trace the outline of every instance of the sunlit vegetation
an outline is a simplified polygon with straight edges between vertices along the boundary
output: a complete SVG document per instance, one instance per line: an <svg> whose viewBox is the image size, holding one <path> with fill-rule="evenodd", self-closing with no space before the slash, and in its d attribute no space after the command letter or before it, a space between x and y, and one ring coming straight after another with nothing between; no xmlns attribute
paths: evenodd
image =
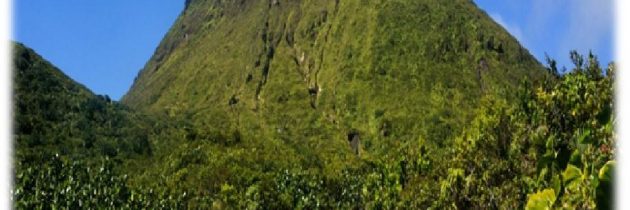
<svg viewBox="0 0 630 210"><path fill-rule="evenodd" d="M121 103L96 94L75 82L23 45L17 43L14 50L15 184L12 194L15 207L19 209L95 208L130 209L451 209L609 209L613 197L615 146L613 94L615 66L602 67L594 55L583 56L574 51L569 54L575 66L561 72L551 58L547 67L541 65L504 30L492 21L470 1L319 1L191 1Z"/></svg>

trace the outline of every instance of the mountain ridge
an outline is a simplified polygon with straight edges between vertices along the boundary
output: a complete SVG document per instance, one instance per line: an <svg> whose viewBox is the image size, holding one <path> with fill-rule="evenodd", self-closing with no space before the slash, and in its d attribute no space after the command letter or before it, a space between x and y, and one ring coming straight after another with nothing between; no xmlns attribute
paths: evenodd
<svg viewBox="0 0 630 210"><path fill-rule="evenodd" d="M182 13L163 41L156 50L156 52L135 80L143 80L143 74L147 74L151 71L157 71L159 67L167 55L179 45L185 42L199 30L203 29L215 24L215 19L220 19L225 16L232 17L244 12L239 10L246 9L252 4L251 1L240 1L240 3L236 3L229 1L186 1L186 8ZM275 32L278 38L274 41L280 43L280 41L293 42L293 33L288 28L287 31L280 30ZM302 1L294 1L286 2L287 5L281 3L281 1L269 0L259 4L266 2L270 10L276 7L289 7L296 4L302 4ZM520 49L514 54L520 57L525 57L542 68L538 61L529 54L526 49L517 44ZM481 43L492 49L503 53L503 43L499 43L495 47L493 41L494 37L489 37L488 43ZM134 84L128 93L123 97L122 101L133 106L135 104L129 95L134 95L134 87L139 85L137 81ZM320 10L322 18L326 19L330 10L338 10L339 1L335 1L335 6L328 6ZM491 21L493 29L497 29L502 31L502 33L507 34L509 42L517 43L519 42L500 26L496 23ZM484 12L479 12L475 16L490 19L488 15ZM460 1L459 4L469 4L476 7L473 1ZM299 51L296 55L291 55L295 61L300 57ZM193 8L188 8L189 4L196 4L201 5ZM281 29L292 20L286 20L283 26L277 26ZM471 44L467 43L462 47L467 49ZM446 42L441 44L449 45L453 43ZM209 7L208 11L203 10L204 7ZM294 22L300 21L298 16ZM257 59L255 63L259 63L261 59ZM425 11L427 6L423 4ZM331 3L322 3L325 4L333 4ZM285 21L281 19L279 22ZM472 27L477 29L477 26ZM446 46L447 48L452 46Z"/></svg>
<svg viewBox="0 0 630 210"><path fill-rule="evenodd" d="M369 142L381 142L379 127L393 123L404 141L415 139L418 135L436 142L448 139L461 130L461 125L472 117L471 113L459 111L474 109L483 95L500 95L507 99L522 80L541 81L546 72L540 63L521 46L515 38L493 21L472 2L464 0L449 2L427 1L276 1L191 1L178 19L121 102L139 110L170 115L192 115L196 124L236 131L248 130L243 138L289 138L298 133L309 133L309 129L333 135L320 138L335 139L341 144L351 130L360 130ZM446 109L442 103L429 103L428 97L456 102ZM430 125L419 129L418 123Z"/></svg>

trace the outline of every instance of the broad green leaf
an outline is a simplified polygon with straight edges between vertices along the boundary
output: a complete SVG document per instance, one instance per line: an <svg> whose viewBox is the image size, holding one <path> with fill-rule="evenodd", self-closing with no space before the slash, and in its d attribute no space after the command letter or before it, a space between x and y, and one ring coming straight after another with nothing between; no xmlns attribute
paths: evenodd
<svg viewBox="0 0 630 210"><path fill-rule="evenodd" d="M555 159L555 153L551 151L547 151L547 153L546 153L538 160L538 164L541 166L545 166L552 163Z"/></svg>
<svg viewBox="0 0 630 210"><path fill-rule="evenodd" d="M611 209L613 197L613 179L614 173L615 161L608 161L600 170L598 176L599 180L599 184L596 190L596 201L598 209Z"/></svg>
<svg viewBox="0 0 630 210"><path fill-rule="evenodd" d="M582 156L582 154L579 150L575 150L571 155L569 163L575 166L582 166L581 160Z"/></svg>
<svg viewBox="0 0 630 210"><path fill-rule="evenodd" d="M598 177L600 182L612 182L614 173L615 161L609 161L600 169Z"/></svg>
<svg viewBox="0 0 630 210"><path fill-rule="evenodd" d="M552 209L553 204L556 200L556 194L554 190L552 189L546 189L542 191L534 194L531 194L527 197L529 197L526 207L527 210L545 210Z"/></svg>
<svg viewBox="0 0 630 210"><path fill-rule="evenodd" d="M566 186L569 186L573 185L574 182L579 181L579 180L582 175L582 173L580 169L573 165L569 164L566 169L563 173L563 180Z"/></svg>
<svg viewBox="0 0 630 210"><path fill-rule="evenodd" d="M556 191L556 195L560 193L563 189L562 181L559 174L554 174L552 177L551 183L551 187L553 187L554 191L555 193Z"/></svg>
<svg viewBox="0 0 630 210"><path fill-rule="evenodd" d="M593 143L593 138L591 136L591 130L589 129L587 129L582 132L582 133L578 138L578 143L583 144L589 144Z"/></svg>
<svg viewBox="0 0 630 210"><path fill-rule="evenodd" d="M546 144L546 148L549 149L554 149L555 142L556 140L554 136L550 136L547 140Z"/></svg>

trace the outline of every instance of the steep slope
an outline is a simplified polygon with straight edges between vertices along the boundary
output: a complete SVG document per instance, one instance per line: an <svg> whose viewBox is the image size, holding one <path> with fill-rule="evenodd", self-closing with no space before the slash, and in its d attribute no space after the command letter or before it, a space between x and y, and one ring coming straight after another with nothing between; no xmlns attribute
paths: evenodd
<svg viewBox="0 0 630 210"><path fill-rule="evenodd" d="M32 50L21 44L14 44L14 65L15 69L14 80L14 95L16 150L17 160L24 159L23 155L35 155L42 158L53 156L56 152L60 155L79 156L107 156L114 157L118 155L127 156L133 154L141 154L150 153L150 147L143 126L141 118L123 106L111 100L106 96L96 95L82 85L75 82ZM30 150L37 151L30 154Z"/></svg>
<svg viewBox="0 0 630 210"><path fill-rule="evenodd" d="M347 146L347 137L353 133L360 134L362 149L374 154L420 138L441 144L457 134L472 116L470 110L478 106L478 99L485 95L509 97L521 80L535 81L543 76L542 66L510 35L470 1L437 1L433 0L415 1L398 0L390 1L317 1L313 0L293 1L251 1L191 0L171 29L122 102L134 108L155 113L166 113L172 116L189 115L196 125L209 129L214 128L230 133L239 132L242 139L281 139L298 147L325 149Z"/></svg>
<svg viewBox="0 0 630 210"><path fill-rule="evenodd" d="M271 208L316 208L320 204L330 208L359 208L400 205L409 202L421 207L448 205L448 202L434 201L444 186L437 184L451 173L449 158L456 140L483 108L481 102L490 97L505 100L512 104L520 82L535 83L548 75L543 67L510 35L470 1L404 0L376 1L346 0L259 1L249 0L191 0L121 102L134 109L185 124L185 128L167 136L160 152L145 162L140 162L133 183L183 190L198 196L191 205L203 205L208 202L221 206L259 205ZM513 191L501 191L508 206L518 205L524 199ZM509 177L492 182L516 189L521 185L505 182Z"/></svg>
<svg viewBox="0 0 630 210"><path fill-rule="evenodd" d="M33 209L57 207L81 208L81 205L95 207L101 206L121 207L127 197L126 177L119 173L120 163L137 157L144 157L152 153L148 137L150 131L149 122L145 117L136 114L117 102L112 101L106 96L96 95L82 85L78 84L32 50L21 44L13 44L14 86L14 166L15 178L12 196L15 209ZM112 206L111 198L120 199Z"/></svg>

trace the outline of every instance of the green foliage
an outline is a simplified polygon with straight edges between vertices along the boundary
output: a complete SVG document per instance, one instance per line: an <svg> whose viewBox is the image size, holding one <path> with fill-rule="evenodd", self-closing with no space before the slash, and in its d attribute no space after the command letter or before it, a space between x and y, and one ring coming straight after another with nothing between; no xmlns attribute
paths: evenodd
<svg viewBox="0 0 630 210"><path fill-rule="evenodd" d="M106 158L96 162L100 164L89 164L81 160L71 161L67 158L56 155L35 165L24 165L19 162L16 166L16 179L12 193L13 207L20 209L72 209L95 208L118 209L177 209L186 208L186 193L176 195L160 193L156 193L151 189L142 188L138 189L131 188L127 185L128 175L118 175L115 171L116 162Z"/></svg>
<svg viewBox="0 0 630 210"><path fill-rule="evenodd" d="M186 8L121 103L96 95L73 81L22 44L15 47L15 165L16 183L13 193L16 208L210 209L524 209L607 209L612 199L614 146L613 86L614 64L604 71L593 54L585 58L573 51L570 55L576 66L572 71L559 73L552 59L547 71L503 29L493 22L470 1L357 1L188 1ZM349 140L357 143L358 155L351 148Z"/></svg>
<svg viewBox="0 0 630 210"><path fill-rule="evenodd" d="M14 50L15 59L14 64L15 69L14 95L16 147L18 159L37 163L42 158L46 158L55 154L79 156L92 156L101 155L124 158L134 155L151 154L151 148L146 135L147 131L147 125L143 117L134 113L123 105L113 101L107 96L95 95L83 86L77 84L53 66L31 50L17 43Z"/></svg>
<svg viewBox="0 0 630 210"><path fill-rule="evenodd" d="M262 195L266 207L281 202L287 208L298 206L314 208L312 201L324 206L341 190L354 199L351 207L375 207L415 206L421 208L444 205L435 203L439 198L440 186L427 183L439 183L450 166L442 160L451 160L449 148L476 116L475 110L483 106L480 99L487 95L511 102L519 81L524 79L537 84L546 73L541 65L511 36L470 1L322 1L309 0L296 2L250 1L237 2L213 1L191 1L121 102L152 116L166 115L165 121L176 122L174 126L157 132L154 138L162 140L153 145L155 155L151 160L132 163L142 167L134 182L148 184L157 180L166 186L190 188L216 195L226 183L234 189L226 192L243 196L253 185L262 192L272 191L264 186L285 175L277 171L289 171L291 179L308 180L313 183L323 180L342 183L345 171L365 170L352 180L366 180L353 185L352 190L325 185L309 186L300 181L290 182L299 185L285 188L292 193ZM359 156L354 155L348 143L347 135L354 132L360 136ZM513 169L515 165L502 164L497 171L483 177L491 177ZM474 187L481 183L468 182L470 194L483 194L488 190ZM198 155L199 164L181 164L193 154ZM516 186L504 190L498 182L492 185L502 193L518 191ZM495 151L507 148L505 142L494 146ZM495 159L486 159L480 167L490 164ZM466 164L465 156L459 156L461 166ZM485 195L484 199L498 200L494 195ZM445 203L462 196L452 195ZM483 150L468 152L483 155ZM461 181L452 188L464 186ZM182 141L181 132L188 141ZM472 205L467 201L460 205Z"/></svg>
<svg viewBox="0 0 630 210"><path fill-rule="evenodd" d="M552 207L556 200L556 194L553 189L546 189L542 191L535 194L532 194L529 198L526 208L528 210L548 210L552 209Z"/></svg>
<svg viewBox="0 0 630 210"><path fill-rule="evenodd" d="M606 195L596 193L598 189L605 188L598 175L599 168L605 167L608 161L614 159L614 138L612 127L614 123L613 111L613 77L605 75L594 56L590 55L587 67L583 67L583 58L579 54L572 52L571 57L577 65L574 71L561 76L560 81L549 90L539 89L531 92L531 100L522 108L528 111L527 122L538 127L542 135L533 136L542 140L547 139L545 144L537 143L535 138L528 154L537 159L538 188L553 187L558 194L558 200L554 205L564 208L597 208L607 209L612 198L609 188ZM610 66L608 71L613 71L614 67ZM544 154L542 157L536 154Z"/></svg>
<svg viewBox="0 0 630 210"><path fill-rule="evenodd" d="M13 195L15 208L36 209L102 207L121 208L130 205L144 205L157 200L168 200L156 197L133 201L129 196L139 193L126 187L127 175L119 175L114 165L120 165L121 161L131 159L135 157L151 155L152 150L147 134L150 120L134 113L124 106L113 101L107 96L94 95L84 87L77 84L30 49L18 43L14 47L14 66L15 150L15 184ZM180 203L173 200L171 204Z"/></svg>
<svg viewBox="0 0 630 210"><path fill-rule="evenodd" d="M509 90L515 89L521 79L536 81L546 74L541 65L510 35L468 0L447 1L321 1L309 0L269 5L271 1L245 1L241 3L217 1L192 1L167 35L122 102L134 108L154 114L167 113L172 116L195 115L190 120L194 127L205 129L211 127L226 133L230 130L237 130L243 136L254 136L266 139L285 139L293 147L314 146L307 149L320 153L328 149L318 145L318 139L333 139L334 143L325 145L340 150L347 148L343 137L354 128L362 133L363 151L382 156L408 142L415 141L419 136L433 143L444 144L463 130L465 123L475 117L468 111L479 107L478 99L484 94L510 97ZM386 121L391 126L390 135L379 135ZM383 115L377 117L371 114L381 111Z"/></svg>
<svg viewBox="0 0 630 210"><path fill-rule="evenodd" d="M600 76L590 76L577 68L573 71L559 76L554 84L539 87L523 86L518 101L513 103L487 96L481 100L482 107L476 112L476 117L460 137L456 137L448 155L450 159L441 178L441 193L436 205L440 208L464 208L472 206L486 209L491 208L509 209L526 208L525 204L540 205L541 199L545 204L540 208L607 208L612 198L610 191L598 178L598 172L608 161L614 159L613 106L613 78L605 75L602 70L598 69ZM550 193L534 194L547 189L554 191L553 197L541 198ZM614 65L608 68L614 71ZM596 193L602 188L602 193Z"/></svg>
<svg viewBox="0 0 630 210"><path fill-rule="evenodd" d="M596 190L596 199L597 205L599 209L613 209L613 203L614 193L613 195L614 187L614 175L615 161L610 160L599 170L598 179L600 180Z"/></svg>

